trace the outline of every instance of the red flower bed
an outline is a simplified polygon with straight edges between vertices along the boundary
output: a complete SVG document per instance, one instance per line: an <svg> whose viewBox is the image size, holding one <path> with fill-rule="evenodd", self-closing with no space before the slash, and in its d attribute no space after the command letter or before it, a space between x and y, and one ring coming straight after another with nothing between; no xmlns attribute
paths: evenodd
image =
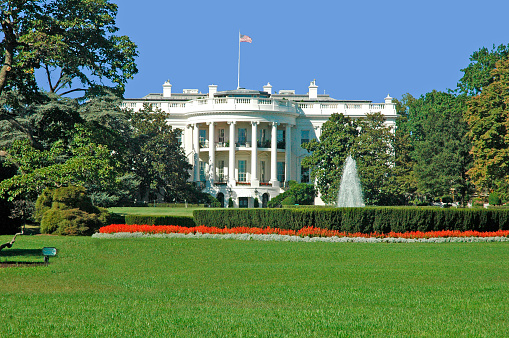
<svg viewBox="0 0 509 338"><path fill-rule="evenodd" d="M413 239L422 238L451 237L509 237L509 230L501 230L493 232L463 231L448 230L440 231L421 232L417 231L413 232L399 233L392 232L384 234L382 233L372 233L368 234L360 233L349 233L312 227L308 227L297 230L289 230L274 228L252 228L246 227L222 228L201 226L193 227L185 227L169 225L168 226L156 225L135 225L114 224L99 228L99 233L116 233L121 232L134 233L138 232L151 234L166 233L180 233L184 234L195 233L222 234L271 234L316 237L330 237L334 236L341 237L362 237L367 238L371 237L386 238L409 238Z"/></svg>

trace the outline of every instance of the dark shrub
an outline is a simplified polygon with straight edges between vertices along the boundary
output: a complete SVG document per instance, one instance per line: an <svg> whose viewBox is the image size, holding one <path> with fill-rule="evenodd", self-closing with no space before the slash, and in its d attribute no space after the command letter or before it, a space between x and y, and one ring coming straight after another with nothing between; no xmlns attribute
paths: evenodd
<svg viewBox="0 0 509 338"><path fill-rule="evenodd" d="M491 192L488 198L488 201L489 205L495 205L493 206L499 205L501 204L501 200L498 193L494 192L492 194Z"/></svg>
<svg viewBox="0 0 509 338"><path fill-rule="evenodd" d="M39 197L36 203L36 219L40 219L42 233L64 235L91 235L102 226L111 223L112 217L106 209L102 208L98 208L93 205L90 198L83 187L70 186L56 189L46 189Z"/></svg>

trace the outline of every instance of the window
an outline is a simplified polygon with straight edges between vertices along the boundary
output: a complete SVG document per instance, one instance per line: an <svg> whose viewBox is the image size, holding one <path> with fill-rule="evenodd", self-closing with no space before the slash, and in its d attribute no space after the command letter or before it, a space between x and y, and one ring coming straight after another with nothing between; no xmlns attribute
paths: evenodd
<svg viewBox="0 0 509 338"><path fill-rule="evenodd" d="M206 145L206 140L207 142L206 135L206 130L204 129L200 129L199 132L199 139L200 147L205 147Z"/></svg>
<svg viewBox="0 0 509 338"><path fill-rule="evenodd" d="M284 182L285 180L285 162L277 162L277 180L280 182Z"/></svg>
<svg viewBox="0 0 509 338"><path fill-rule="evenodd" d="M304 142L305 143L309 142L310 132L309 130L301 130L301 146Z"/></svg>
<svg viewBox="0 0 509 338"><path fill-rule="evenodd" d="M301 165L301 183L309 183L309 168L303 167Z"/></svg>
<svg viewBox="0 0 509 338"><path fill-rule="evenodd" d="M219 129L218 136L218 142L220 143L224 143L225 141L225 129Z"/></svg>
<svg viewBox="0 0 509 338"><path fill-rule="evenodd" d="M284 149L285 147L285 130L279 129L277 131L277 148L280 149Z"/></svg>
<svg viewBox="0 0 509 338"><path fill-rule="evenodd" d="M206 163L202 161L199 162L199 167L200 181L206 181L205 175L206 167Z"/></svg>
<svg viewBox="0 0 509 338"><path fill-rule="evenodd" d="M176 137L178 145L182 146L182 130L177 128L176 130L175 128L176 136Z"/></svg>
<svg viewBox="0 0 509 338"><path fill-rule="evenodd" d="M221 182L225 182L224 169L224 160L219 160L218 163L218 181Z"/></svg>
<svg viewBox="0 0 509 338"><path fill-rule="evenodd" d="M248 197L239 197L239 208L248 208Z"/></svg>
<svg viewBox="0 0 509 338"><path fill-rule="evenodd" d="M246 144L247 129L245 128L239 128L238 131L239 135L238 136L238 145L240 145L245 146Z"/></svg>
<svg viewBox="0 0 509 338"><path fill-rule="evenodd" d="M262 148L269 148L270 146L270 140L268 140L267 135L267 130L265 129L260 129L260 133L258 142L258 146Z"/></svg>
<svg viewBox="0 0 509 338"><path fill-rule="evenodd" d="M241 182L246 182L246 160L239 160L238 163L238 181Z"/></svg>

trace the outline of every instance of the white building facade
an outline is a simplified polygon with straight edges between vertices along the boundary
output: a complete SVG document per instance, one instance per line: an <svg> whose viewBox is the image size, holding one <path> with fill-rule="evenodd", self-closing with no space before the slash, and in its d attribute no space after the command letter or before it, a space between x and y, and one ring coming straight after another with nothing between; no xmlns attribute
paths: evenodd
<svg viewBox="0 0 509 338"><path fill-rule="evenodd" d="M319 139L322 126L334 112L356 119L362 117L369 113L380 112L385 116L387 125L395 126L396 110L391 97L387 96L382 104L369 101L353 101L337 100L325 95L318 95L316 81L310 83L308 94L303 95L297 94L292 90L282 90L273 94L269 82L262 91L241 89L226 91L217 91L217 85L209 85L209 93L203 94L195 89L184 89L182 93L172 93L170 81L163 84L163 94L151 94L139 99L125 99L121 107L136 110L142 109L145 103L152 104L153 108L168 113L168 125L182 130L181 142L185 153L193 167L191 174L191 180L202 186L206 192L214 196L226 207L230 197L235 207L253 207L257 199L260 207L265 206L270 199L283 192L288 181L294 180L300 183L310 183L309 170L301 166L302 159L310 154L300 145L314 138ZM318 197L317 204L322 203Z"/></svg>

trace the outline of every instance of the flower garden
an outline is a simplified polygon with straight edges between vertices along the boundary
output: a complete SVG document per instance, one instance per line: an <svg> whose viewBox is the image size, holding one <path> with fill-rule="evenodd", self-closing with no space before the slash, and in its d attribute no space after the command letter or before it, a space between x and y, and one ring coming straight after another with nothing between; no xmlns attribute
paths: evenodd
<svg viewBox="0 0 509 338"><path fill-rule="evenodd" d="M402 239L407 240L445 238L463 239L470 241L490 239L500 241L509 241L509 230L488 231L484 232L470 230L468 231L449 230L421 232L421 231L378 233L379 232L367 233L350 233L314 227L305 227L299 230L282 229L269 227L262 228L256 227L241 227L225 228L201 226L191 227L187 227L171 225L147 225L125 224L113 224L100 228L99 234L143 234L147 235L166 234L198 235L202 234L221 235L271 235L273 240L278 238L273 236L291 236L303 238L317 238L370 239ZM249 239L259 239L256 237L250 236ZM236 237L239 239L244 239L245 237ZM231 236L227 238L236 238Z"/></svg>

